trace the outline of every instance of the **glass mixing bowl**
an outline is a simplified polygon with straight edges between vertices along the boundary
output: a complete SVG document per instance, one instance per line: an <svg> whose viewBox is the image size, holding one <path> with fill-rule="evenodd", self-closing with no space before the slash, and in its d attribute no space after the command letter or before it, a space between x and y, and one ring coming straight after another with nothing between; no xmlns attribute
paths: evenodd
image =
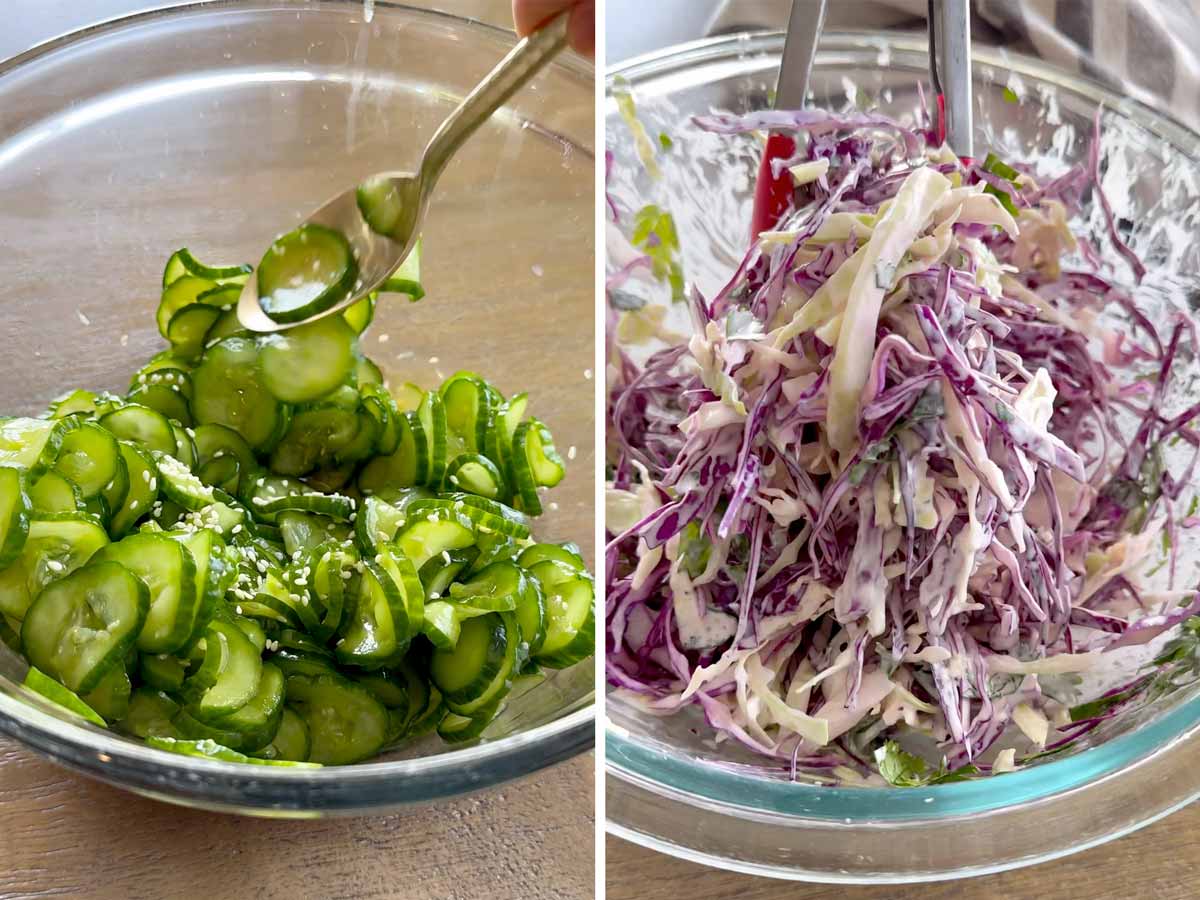
<svg viewBox="0 0 1200 900"><path fill-rule="evenodd" d="M831 787L766 771L761 760L726 743L716 748L702 716L693 708L668 718L652 717L611 693L606 704L607 820L610 833L662 851L728 869L794 879L875 883L959 878L1044 861L1127 833L1200 797L1200 774L1193 763L1200 748L1200 685L1192 684L1115 719L1067 752L1009 775L924 788ZM1200 259L1198 167L1200 139L1165 115L1030 59L979 49L975 58L977 150L1037 164L1039 174L1061 171L1087 154L1095 111L1103 105L1102 178L1117 215L1134 223L1131 242L1152 270L1136 295L1154 317L1194 296ZM614 154L607 189L619 208L628 211L653 201L674 214L686 273L708 297L724 283L743 255L759 151L754 142L701 133L689 116L712 111L744 112L766 106L779 64L782 36L741 34L672 48L622 64L610 76L626 80L651 141L664 132L672 139L660 159L661 179L648 177L612 99L606 110L609 150ZM916 84L928 77L925 41L893 35L823 35L812 79L813 105L838 109L870 105L899 116L917 109ZM1191 537L1178 584L1196 584L1197 544ZM1191 359L1180 400L1197 391L1197 365ZM1091 209L1078 224L1093 234L1102 228L1099 210ZM1149 655L1144 651L1110 678L1123 681ZM1018 95L1019 103L1005 102L1005 88Z"/></svg>
<svg viewBox="0 0 1200 900"><path fill-rule="evenodd" d="M256 1L205 4L131 17L54 41L0 65L0 236L5 252L0 293L0 331L8 344L0 404L6 414L36 413L66 387L123 390L136 366L163 347L153 319L163 264L180 245L215 263L258 259L272 238L333 194L378 170L414 168L423 145L446 114L514 43L512 34L450 15L381 3L324 2ZM594 348L594 77L591 65L566 54L478 132L443 174L424 231L423 274L428 296L419 304L384 300L363 346L393 380L430 384L459 369L479 370L507 394L528 389L534 413L552 427L560 447L580 448L538 534L592 546L594 383L587 376ZM556 674L514 702L479 745L455 750L432 738L361 765L310 771L204 761L166 753L62 717L19 686L25 666L4 649L0 654L0 730L57 762L137 792L194 806L281 815L364 812L447 796L519 777L593 746L594 676L591 660Z"/></svg>

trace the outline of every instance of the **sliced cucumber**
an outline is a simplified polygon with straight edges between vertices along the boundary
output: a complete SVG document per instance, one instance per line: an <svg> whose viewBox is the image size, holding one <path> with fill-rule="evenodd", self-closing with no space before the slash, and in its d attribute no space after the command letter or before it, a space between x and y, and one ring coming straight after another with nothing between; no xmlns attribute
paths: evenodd
<svg viewBox="0 0 1200 900"><path fill-rule="evenodd" d="M534 564L529 570L530 575L537 580L545 599L546 619L546 633L542 646L533 658L536 663L552 668L564 668L585 659L594 652L594 621L595 591L590 577L551 559Z"/></svg>
<svg viewBox="0 0 1200 900"><path fill-rule="evenodd" d="M79 426L73 418L46 420L26 418L16 418L0 421L0 465L26 469L30 480L35 480L54 465L64 436Z"/></svg>
<svg viewBox="0 0 1200 900"><path fill-rule="evenodd" d="M418 570L430 559L447 551L460 550L473 545L476 539L476 534L459 519L443 517L431 513L404 528L396 538L396 546Z"/></svg>
<svg viewBox="0 0 1200 900"><path fill-rule="evenodd" d="M260 356L261 383L279 400L289 403L300 403L313 401L329 393L348 380L354 371L356 335L341 317L329 317L309 324L263 338Z"/></svg>
<svg viewBox="0 0 1200 900"><path fill-rule="evenodd" d="M519 627L511 613L489 613L462 621L458 641L451 650L435 649L430 662L430 678L442 693L448 708L461 715L470 715L507 691L515 672L518 646L520 642Z"/></svg>
<svg viewBox="0 0 1200 900"><path fill-rule="evenodd" d="M31 664L77 693L86 694L96 688L112 668L121 667L147 616L149 597L146 587L132 572L115 562L96 562L74 572L41 591L26 614L21 630L22 648Z"/></svg>
<svg viewBox="0 0 1200 900"><path fill-rule="evenodd" d="M107 724L104 719L75 693L35 667L31 666L23 682L24 686L35 693L93 724L103 727Z"/></svg>
<svg viewBox="0 0 1200 900"><path fill-rule="evenodd" d="M337 675L321 675L313 678L291 674L287 680L287 701L304 720L311 738L309 760L324 764L347 764L364 760L377 753L385 745L390 725L387 709L365 688Z"/></svg>
<svg viewBox="0 0 1200 900"><path fill-rule="evenodd" d="M86 423L64 436L55 469L78 487L84 500L100 495L117 475L121 461L116 440L108 430L95 424Z"/></svg>
<svg viewBox="0 0 1200 900"><path fill-rule="evenodd" d="M5 568L11 564L20 556L29 534L30 518L33 507L26 489L26 475L22 470L4 466L0 470L0 568Z"/></svg>
<svg viewBox="0 0 1200 900"><path fill-rule="evenodd" d="M78 515L55 515L30 520L28 535L20 555L9 567L0 572L0 612L19 620L25 616L31 602L47 585L72 573L90 560L94 554L108 543L108 537L103 528L93 519Z"/></svg>
<svg viewBox="0 0 1200 900"><path fill-rule="evenodd" d="M276 322L285 323L299 322L325 311L340 302L353 288L359 271L353 249L344 235L336 230L316 224L306 224L276 239L259 264L257 275L259 302L265 314Z"/></svg>
<svg viewBox="0 0 1200 900"><path fill-rule="evenodd" d="M80 495L77 487L68 479L52 470L42 475L27 491L31 504L32 515L59 514L70 514L78 512L83 506L83 499Z"/></svg>
<svg viewBox="0 0 1200 900"><path fill-rule="evenodd" d="M137 638L137 649L149 653L172 653L183 648L191 634L197 603L196 580L196 565L190 553L184 545L164 534L138 532L105 547L96 558L119 563L140 578L149 590L149 610L143 628Z"/></svg>
<svg viewBox="0 0 1200 900"><path fill-rule="evenodd" d="M238 433L252 448L261 451L269 449L286 430L286 413L283 406L261 381L259 375L259 353L254 341L240 337L229 337L209 349L193 375L196 396L191 407L197 425L210 424L223 425Z"/></svg>
<svg viewBox="0 0 1200 900"><path fill-rule="evenodd" d="M172 453L176 452L176 441L171 424L164 415L156 410L135 404L129 404L102 417L99 422L102 427L118 439L130 442L150 452Z"/></svg>

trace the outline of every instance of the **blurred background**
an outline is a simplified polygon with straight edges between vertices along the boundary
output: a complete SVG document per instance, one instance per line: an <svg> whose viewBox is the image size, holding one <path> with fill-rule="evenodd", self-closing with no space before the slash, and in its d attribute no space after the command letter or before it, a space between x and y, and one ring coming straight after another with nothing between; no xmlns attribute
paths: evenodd
<svg viewBox="0 0 1200 900"><path fill-rule="evenodd" d="M1066 69L1081 72L1174 115L1194 127L1200 127L1200 0L972 0L974 40L988 45L1040 57ZM784 29L791 6L790 0L606 0L606 62L611 64L675 43L739 31ZM889 29L925 32L926 0L829 0L826 30ZM814 0L795 0L800 4L816 8Z"/></svg>

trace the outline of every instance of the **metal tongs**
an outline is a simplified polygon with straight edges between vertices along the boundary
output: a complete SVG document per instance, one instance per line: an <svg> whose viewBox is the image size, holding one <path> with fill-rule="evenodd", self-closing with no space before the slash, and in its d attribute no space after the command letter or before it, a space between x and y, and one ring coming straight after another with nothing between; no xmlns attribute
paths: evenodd
<svg viewBox="0 0 1200 900"><path fill-rule="evenodd" d="M973 158L972 80L969 0L928 0L928 21L930 74L936 98L936 126L939 138L946 143L954 153L969 164Z"/></svg>
<svg viewBox="0 0 1200 900"><path fill-rule="evenodd" d="M971 162L973 158L972 87L971 80L970 0L928 0L929 68L936 99L936 126L939 137L965 162ZM826 0L793 0L775 94L774 109L801 109L804 105L812 66L827 6ZM768 137L756 184L751 230L752 241L762 232L774 228L792 199L793 188L790 173L783 169L777 177L773 171L773 160L792 158L796 152L795 140L788 134L773 131Z"/></svg>

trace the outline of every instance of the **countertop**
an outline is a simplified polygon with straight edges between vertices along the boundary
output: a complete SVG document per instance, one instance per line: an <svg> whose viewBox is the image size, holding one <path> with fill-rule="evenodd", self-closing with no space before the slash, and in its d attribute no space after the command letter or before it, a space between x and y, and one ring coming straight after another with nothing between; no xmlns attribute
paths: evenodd
<svg viewBox="0 0 1200 900"><path fill-rule="evenodd" d="M728 900L947 900L1151 900L1192 900L1200 896L1200 804L1195 804L1129 836L1065 858L1040 865L984 877L944 882L882 887L790 883L722 871L672 858L610 836L606 844L607 900Z"/></svg>
<svg viewBox="0 0 1200 900"><path fill-rule="evenodd" d="M135 796L57 767L8 740L0 741L0 898L87 898L91 900L244 900L311 900L404 900L422 898L445 900L580 900L594 896L594 755L590 753L499 788L387 816L303 821L274 821L190 810Z"/></svg>

